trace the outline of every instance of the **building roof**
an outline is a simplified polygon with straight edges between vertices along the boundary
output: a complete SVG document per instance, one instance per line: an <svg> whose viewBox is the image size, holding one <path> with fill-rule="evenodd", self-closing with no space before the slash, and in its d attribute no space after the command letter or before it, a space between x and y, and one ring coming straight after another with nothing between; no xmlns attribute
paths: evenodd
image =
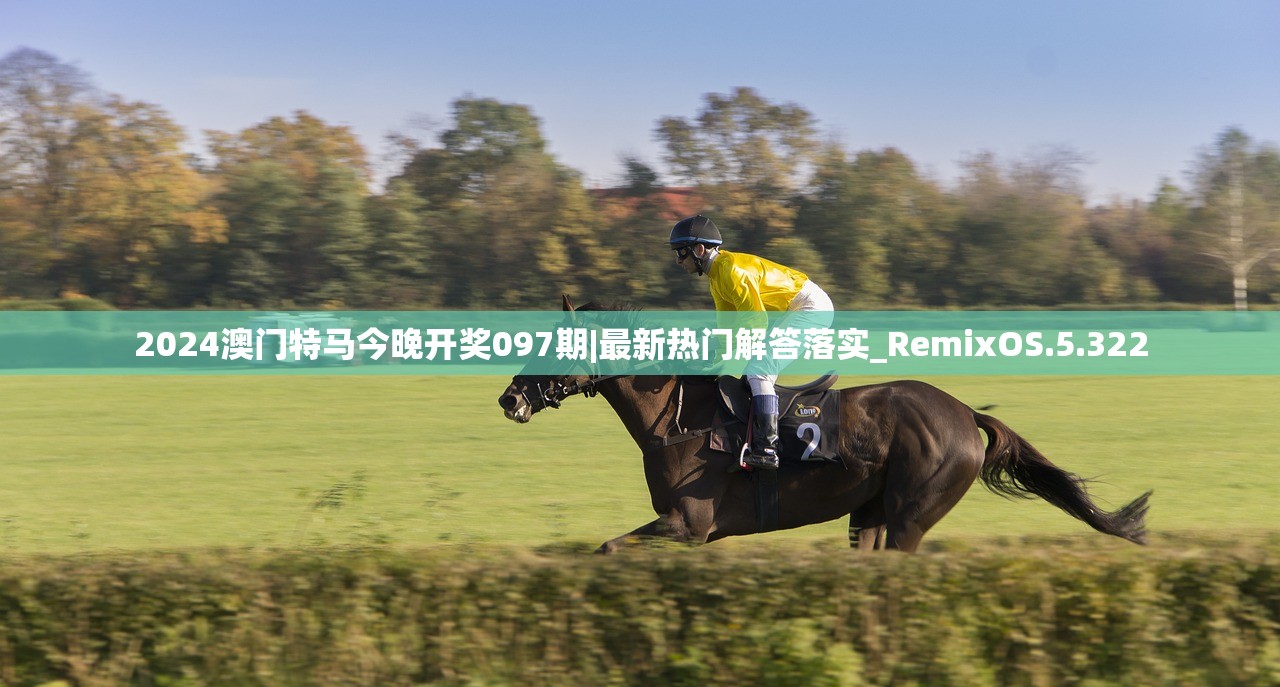
<svg viewBox="0 0 1280 687"><path fill-rule="evenodd" d="M617 220L637 212L643 201L657 201L663 218L672 222L696 214L705 208L705 199L697 189L692 187L657 187L647 196L636 196L630 188L609 188L589 189L588 193L596 200L611 219Z"/></svg>

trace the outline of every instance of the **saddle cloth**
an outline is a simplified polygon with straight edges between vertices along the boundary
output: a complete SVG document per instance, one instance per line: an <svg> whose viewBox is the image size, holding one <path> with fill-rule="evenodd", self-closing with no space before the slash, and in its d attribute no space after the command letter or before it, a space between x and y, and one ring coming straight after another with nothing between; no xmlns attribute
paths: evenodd
<svg viewBox="0 0 1280 687"><path fill-rule="evenodd" d="M829 389L839 377L833 374L829 374L800 387L776 386L779 402L779 456L783 463L842 462L839 456L840 422L840 392ZM718 378L721 403L719 410L722 422L734 417L742 423L723 425L711 434L710 449L737 455L745 442L751 404L750 388L742 377L722 376Z"/></svg>

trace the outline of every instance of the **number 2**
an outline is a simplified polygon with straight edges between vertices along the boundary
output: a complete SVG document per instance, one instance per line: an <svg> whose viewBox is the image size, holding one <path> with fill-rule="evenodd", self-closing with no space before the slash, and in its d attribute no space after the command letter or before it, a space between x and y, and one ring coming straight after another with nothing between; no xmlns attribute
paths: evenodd
<svg viewBox="0 0 1280 687"><path fill-rule="evenodd" d="M817 448L819 444L821 436L821 428L815 423L807 422L799 425L797 429L796 436L802 441L806 441L805 436L806 432L811 433L811 438L807 440L805 449L800 459L802 461L809 460L811 455Z"/></svg>

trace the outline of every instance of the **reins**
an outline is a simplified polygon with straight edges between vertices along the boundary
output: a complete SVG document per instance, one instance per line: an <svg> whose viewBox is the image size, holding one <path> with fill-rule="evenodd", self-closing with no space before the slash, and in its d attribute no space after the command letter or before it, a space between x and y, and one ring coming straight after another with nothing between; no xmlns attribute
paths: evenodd
<svg viewBox="0 0 1280 687"><path fill-rule="evenodd" d="M537 391L537 399L540 405L535 405L534 401L522 392L522 396L534 411L550 408L558 409L563 401L569 397L580 394L590 398L596 396L599 392L598 387L600 383L624 376L620 374L613 375L591 376L583 383L575 382L568 384L560 383L554 378L549 379L545 389L541 383L531 384Z"/></svg>
<svg viewBox="0 0 1280 687"><path fill-rule="evenodd" d="M545 389L541 383L531 385L537 392L537 404L526 394L521 393L534 412L547 408L558 409L564 400L578 394L591 398L599 394L599 385L604 382L629 375L613 374L611 375L591 375L584 382L562 383L553 378L548 380ZM651 448L664 448L703 437L723 427L740 423L739 419L732 417L727 420L714 422L711 426L702 429L685 431L681 426L680 421L684 403L684 393L683 382L676 376L676 413L672 424L679 433L654 440Z"/></svg>
<svg viewBox="0 0 1280 687"><path fill-rule="evenodd" d="M596 396L599 392L598 385L603 382L626 376L619 374L611 375L591 376L583 383L575 383L564 386L565 398L580 393L589 398Z"/></svg>

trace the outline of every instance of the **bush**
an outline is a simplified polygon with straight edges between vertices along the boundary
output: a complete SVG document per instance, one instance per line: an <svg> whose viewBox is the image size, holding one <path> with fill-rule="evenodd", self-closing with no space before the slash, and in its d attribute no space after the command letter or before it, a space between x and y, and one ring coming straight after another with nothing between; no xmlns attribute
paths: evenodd
<svg viewBox="0 0 1280 687"><path fill-rule="evenodd" d="M1147 549L1103 554L1077 553L1065 548L1036 554L972 551L911 556L783 551L736 553L728 549L662 549L606 558L504 551L342 552L256 554L158 554L129 558L78 558L9 562L0 567L0 683L31 686L61 680L74 684L680 685L1280 685L1280 570L1267 550L1178 554Z"/></svg>
<svg viewBox="0 0 1280 687"><path fill-rule="evenodd" d="M90 297L46 299L0 299L0 311L48 311L52 310L79 311L101 311L116 310L109 303Z"/></svg>

